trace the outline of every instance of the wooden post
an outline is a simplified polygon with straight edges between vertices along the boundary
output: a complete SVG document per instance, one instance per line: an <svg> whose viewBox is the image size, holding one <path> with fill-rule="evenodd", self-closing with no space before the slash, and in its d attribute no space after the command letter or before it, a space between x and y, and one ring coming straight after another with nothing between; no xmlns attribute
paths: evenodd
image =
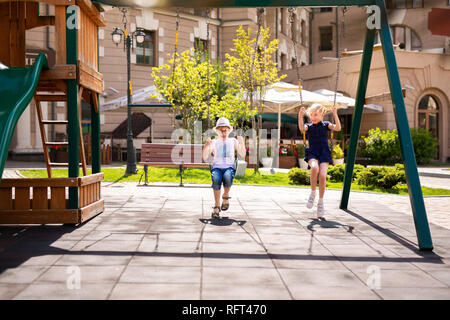
<svg viewBox="0 0 450 320"><path fill-rule="evenodd" d="M79 135L79 118L78 95L78 88L77 79L67 80L67 94L68 130L67 128L69 146L68 144L69 167L68 171L69 177L79 177L79 162L80 158ZM66 28L66 54L67 64L69 64L77 66L77 29L73 26ZM69 187L69 209L79 209L79 192L78 187ZM65 18L64 25L68 20L73 21L74 17L76 20L77 11L72 9L75 7L66 6L65 9Z"/></svg>

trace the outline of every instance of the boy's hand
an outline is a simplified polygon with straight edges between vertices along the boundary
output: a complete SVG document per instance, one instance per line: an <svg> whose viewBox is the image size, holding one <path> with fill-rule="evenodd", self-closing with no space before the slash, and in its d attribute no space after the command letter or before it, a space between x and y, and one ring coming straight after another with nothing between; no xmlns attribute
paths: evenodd
<svg viewBox="0 0 450 320"><path fill-rule="evenodd" d="M209 146L210 145L212 141L211 138L208 138L205 143L205 146Z"/></svg>

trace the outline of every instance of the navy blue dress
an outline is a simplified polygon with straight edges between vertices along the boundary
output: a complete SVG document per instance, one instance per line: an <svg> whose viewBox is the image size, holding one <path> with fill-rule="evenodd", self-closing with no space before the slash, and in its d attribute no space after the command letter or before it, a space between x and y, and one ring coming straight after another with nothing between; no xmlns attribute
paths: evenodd
<svg viewBox="0 0 450 320"><path fill-rule="evenodd" d="M311 123L307 123L308 128L306 132L308 136L309 147L305 151L305 156L304 160L307 162L311 159L318 159L319 163L326 162L332 164L331 152L328 143L328 131L330 130L328 127L330 123L329 121L322 121L315 124Z"/></svg>

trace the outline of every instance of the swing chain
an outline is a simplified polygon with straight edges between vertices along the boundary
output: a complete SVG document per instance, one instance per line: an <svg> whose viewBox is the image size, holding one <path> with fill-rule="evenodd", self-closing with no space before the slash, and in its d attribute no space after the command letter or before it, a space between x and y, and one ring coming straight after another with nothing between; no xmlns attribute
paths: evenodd
<svg viewBox="0 0 450 320"><path fill-rule="evenodd" d="M173 104L172 99L173 101L173 89L175 73L176 65L177 50L178 44L178 40L179 24L180 18L179 9L177 6L176 11L176 23L175 38L174 49L173 60L174 58L172 69L172 84L170 88L170 94L169 101ZM173 110L172 119L172 126L175 127L175 110Z"/></svg>
<svg viewBox="0 0 450 320"><path fill-rule="evenodd" d="M299 64L297 52L297 44L296 39L293 35L295 34L295 25L294 27L295 13L294 15L295 8L293 7L289 7L288 9L289 15L289 19L291 27L291 37L294 47L294 56L296 63L296 71L298 83L299 91L300 102L300 106L304 105L303 104L302 94L301 81L299 68Z"/></svg>
<svg viewBox="0 0 450 320"><path fill-rule="evenodd" d="M210 61L209 57L210 49L209 51L210 30L210 8L206 8L206 20L207 34L206 39L207 37L206 48L206 53L207 73L207 126L209 130L210 128L210 96L209 92L210 88L209 78L210 72L210 67L209 65Z"/></svg>

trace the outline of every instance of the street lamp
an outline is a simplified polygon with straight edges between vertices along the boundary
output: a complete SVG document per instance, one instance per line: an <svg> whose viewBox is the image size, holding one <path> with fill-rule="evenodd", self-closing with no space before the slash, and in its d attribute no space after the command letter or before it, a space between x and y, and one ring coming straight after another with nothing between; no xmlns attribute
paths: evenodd
<svg viewBox="0 0 450 320"><path fill-rule="evenodd" d="M112 33L112 41L118 46L122 40L123 35L125 37L124 48L127 54L127 162L126 173L128 174L137 173L136 160L136 151L133 145L133 135L132 131L131 110L131 97L130 62L130 52L133 45L133 38L136 38L136 42L139 44L143 43L145 39L145 33L142 28L138 28L133 32L128 34L127 25L126 14L127 10L123 8L118 9L122 12L123 16L123 29L115 27Z"/></svg>

